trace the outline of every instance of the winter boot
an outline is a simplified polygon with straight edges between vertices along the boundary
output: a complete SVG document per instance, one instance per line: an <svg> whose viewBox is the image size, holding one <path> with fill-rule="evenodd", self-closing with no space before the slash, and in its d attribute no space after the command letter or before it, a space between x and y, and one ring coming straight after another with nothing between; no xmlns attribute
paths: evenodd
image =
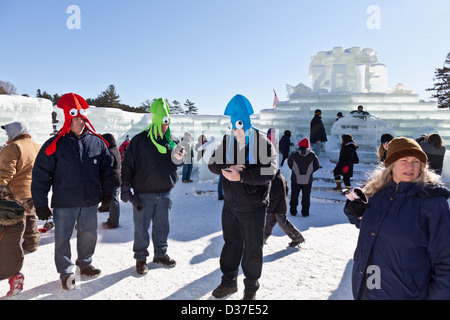
<svg viewBox="0 0 450 320"><path fill-rule="evenodd" d="M305 241L304 237L300 234L297 238L291 240L293 241L289 243L290 248L291 247L296 247L300 245L301 243L305 242Z"/></svg>
<svg viewBox="0 0 450 320"><path fill-rule="evenodd" d="M72 274L69 274L63 278L61 279L62 287L65 290L72 290L76 288L75 283L75 275L71 273Z"/></svg>
<svg viewBox="0 0 450 320"><path fill-rule="evenodd" d="M159 264L163 265L167 267L175 267L176 263L176 261L172 259L166 254L167 255L165 255L161 257L156 257L156 255L153 259L153 262Z"/></svg>
<svg viewBox="0 0 450 320"><path fill-rule="evenodd" d="M80 274L83 275L90 277L95 277L99 275L100 275L101 271L100 269L96 269L94 266L90 265L89 266L85 268L80 270Z"/></svg>
<svg viewBox="0 0 450 320"><path fill-rule="evenodd" d="M237 292L238 290L237 286L231 287L227 287L220 284L217 288L213 290L212 295L216 298L223 298L227 296Z"/></svg>
<svg viewBox="0 0 450 320"><path fill-rule="evenodd" d="M336 180L336 186L333 190L337 191L341 191L342 189L342 181L340 180Z"/></svg>
<svg viewBox="0 0 450 320"><path fill-rule="evenodd" d="M9 278L8 282L10 285L10 290L7 294L8 298L9 297L19 294L23 289L24 276L21 272L18 273L10 278Z"/></svg>
<svg viewBox="0 0 450 320"><path fill-rule="evenodd" d="M136 272L141 275L146 275L148 272L148 268L146 262L146 260L139 260L141 261L136 261Z"/></svg>
<svg viewBox="0 0 450 320"><path fill-rule="evenodd" d="M256 298L256 292L252 291L244 290L244 293L243 300L255 300Z"/></svg>

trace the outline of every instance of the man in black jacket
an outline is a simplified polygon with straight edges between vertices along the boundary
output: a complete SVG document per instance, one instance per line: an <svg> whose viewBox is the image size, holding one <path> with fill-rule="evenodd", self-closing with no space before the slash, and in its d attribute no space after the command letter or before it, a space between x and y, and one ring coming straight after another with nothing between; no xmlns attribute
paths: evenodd
<svg viewBox="0 0 450 320"><path fill-rule="evenodd" d="M328 141L327 138L326 132L321 118L322 112L320 109L316 109L314 115L313 119L311 120L310 127L310 140L309 138L313 150L319 158L320 152L322 148L324 142Z"/></svg>
<svg viewBox="0 0 450 320"><path fill-rule="evenodd" d="M183 164L182 160L184 152L177 144L177 140L170 135L169 122L169 109L165 99L157 99L150 108L150 112L154 114L152 118L152 124L145 130L132 138L122 163L122 173L121 199L125 202L129 201L133 204L134 238L133 250L136 261L136 273L143 275L148 273L146 259L149 255L148 248L150 240L148 229L153 222L152 240L154 249L153 262L174 268L176 262L167 255L169 227L169 214L172 204L170 191L178 180L177 167Z"/></svg>
<svg viewBox="0 0 450 320"><path fill-rule="evenodd" d="M53 220L55 224L55 262L61 281L63 289L75 289L75 279L71 257L70 241L75 224L77 224L77 249L78 257L75 263L80 269L82 275L91 276L97 276L101 271L95 268L91 264L97 241L97 210L99 202L105 204L110 203L114 181L114 177L107 142L86 124L91 124L85 116L85 111L89 106L83 98L75 94L70 93L62 96L58 102L58 107L64 109L65 115L65 122L63 128L43 145L36 159L33 170L31 190L37 216L41 220L48 220L53 214ZM48 193L52 189L52 201L53 213L48 206Z"/></svg>
<svg viewBox="0 0 450 320"><path fill-rule="evenodd" d="M254 299L259 286L258 280L261 275L262 267L265 217L269 201L269 196L271 181L274 177L277 169L276 160L276 154L272 144L265 135L252 127L250 117L253 111L249 101L241 95L237 95L229 102L224 114L231 116L232 135L225 135L221 144L210 158L209 167L211 172L223 175L224 204L222 214L222 223L224 243L220 259L220 266L223 274L221 283L211 294L217 298L222 298L237 291L237 280L239 265L241 264L245 279L244 299Z"/></svg>

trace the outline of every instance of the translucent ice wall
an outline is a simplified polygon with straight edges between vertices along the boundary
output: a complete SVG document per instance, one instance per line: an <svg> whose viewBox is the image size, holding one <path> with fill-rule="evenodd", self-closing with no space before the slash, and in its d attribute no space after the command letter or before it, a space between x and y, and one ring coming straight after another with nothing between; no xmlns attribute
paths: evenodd
<svg viewBox="0 0 450 320"><path fill-rule="evenodd" d="M53 106L50 100L38 98L32 98L21 96L16 96L0 95L0 124L3 125L13 122L24 122L30 129L30 133L34 141L42 144L49 138L53 130L52 127L52 119L51 114L53 110ZM7 137L3 129L0 135L0 144L6 143Z"/></svg>

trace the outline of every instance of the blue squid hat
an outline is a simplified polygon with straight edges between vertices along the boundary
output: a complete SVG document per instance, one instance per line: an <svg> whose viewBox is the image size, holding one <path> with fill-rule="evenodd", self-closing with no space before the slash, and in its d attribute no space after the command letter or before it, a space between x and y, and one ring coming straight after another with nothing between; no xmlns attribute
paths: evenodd
<svg viewBox="0 0 450 320"><path fill-rule="evenodd" d="M242 95L236 94L230 101L227 105L224 114L231 117L231 121L228 128L232 131L234 129L244 129L246 138L246 145L250 144L250 150L253 150L253 142L255 133L252 125L250 116L254 113L253 107L247 98ZM230 143L227 154L227 157L230 161L232 158L232 141L235 139L230 139ZM256 163L252 152L249 153L249 159L250 163ZM234 136L232 133L231 135L233 138Z"/></svg>
<svg viewBox="0 0 450 320"><path fill-rule="evenodd" d="M252 127L250 116L254 113L253 109L251 104L247 98L241 95L237 94L230 101L226 107L224 114L231 117L230 129L244 129L245 132Z"/></svg>

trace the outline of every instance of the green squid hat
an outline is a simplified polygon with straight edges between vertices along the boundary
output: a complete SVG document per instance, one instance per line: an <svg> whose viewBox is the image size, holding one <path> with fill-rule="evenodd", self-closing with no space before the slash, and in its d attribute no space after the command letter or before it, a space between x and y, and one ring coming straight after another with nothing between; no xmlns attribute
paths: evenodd
<svg viewBox="0 0 450 320"><path fill-rule="evenodd" d="M162 98L159 98L150 106L149 113L153 113L152 122L144 131L148 130L148 135L153 143L161 154L167 154L167 148L157 143L156 140L158 135L162 137L162 124L170 124L170 111L166 101ZM169 144L169 147L173 149L176 147L176 143L171 140L171 136L170 127L168 127L164 135Z"/></svg>

